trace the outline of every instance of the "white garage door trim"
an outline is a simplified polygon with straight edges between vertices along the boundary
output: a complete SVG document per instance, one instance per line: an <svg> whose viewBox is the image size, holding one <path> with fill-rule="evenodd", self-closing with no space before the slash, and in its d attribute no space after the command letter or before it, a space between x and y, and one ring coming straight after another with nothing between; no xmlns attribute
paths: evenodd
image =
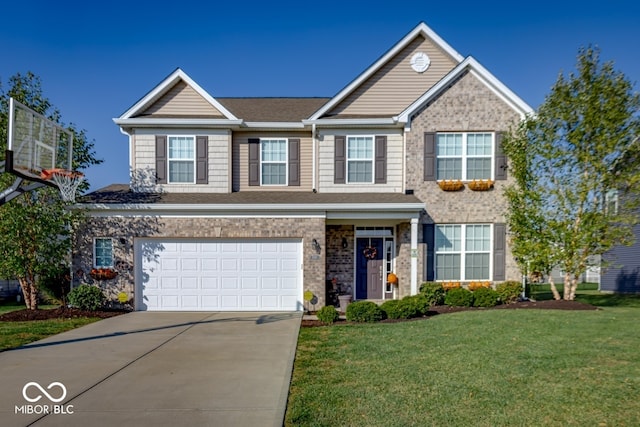
<svg viewBox="0 0 640 427"><path fill-rule="evenodd" d="M302 244L301 239L241 239L233 240L211 239L153 239L145 238L135 240L136 280L136 309L154 311L299 311L303 309L302 297L303 293Z"/></svg>

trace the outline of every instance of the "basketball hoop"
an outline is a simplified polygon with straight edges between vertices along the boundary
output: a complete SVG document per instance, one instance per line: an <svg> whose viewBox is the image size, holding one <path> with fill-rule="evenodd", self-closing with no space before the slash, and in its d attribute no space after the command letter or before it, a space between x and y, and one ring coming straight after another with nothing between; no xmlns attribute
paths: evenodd
<svg viewBox="0 0 640 427"><path fill-rule="evenodd" d="M67 202L75 202L75 195L78 187L84 179L84 175L79 172L66 170L66 169L55 168L53 169L43 169L41 173L41 178L45 180L51 180L57 185L60 191L62 199Z"/></svg>

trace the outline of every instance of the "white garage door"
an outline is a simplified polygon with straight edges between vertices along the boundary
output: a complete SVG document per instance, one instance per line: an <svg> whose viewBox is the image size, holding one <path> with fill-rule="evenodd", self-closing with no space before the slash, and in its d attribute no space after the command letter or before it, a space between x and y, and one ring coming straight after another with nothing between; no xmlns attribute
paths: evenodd
<svg viewBox="0 0 640 427"><path fill-rule="evenodd" d="M176 239L168 240L142 239L136 241L136 290L137 310L189 311L293 311L302 309L302 246L301 241L285 240L262 240L240 241Z"/></svg>

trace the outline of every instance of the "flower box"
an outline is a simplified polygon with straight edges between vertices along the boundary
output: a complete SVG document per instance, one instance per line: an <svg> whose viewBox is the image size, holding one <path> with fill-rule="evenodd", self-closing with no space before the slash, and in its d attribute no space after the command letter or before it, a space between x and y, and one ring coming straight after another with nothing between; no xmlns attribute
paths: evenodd
<svg viewBox="0 0 640 427"><path fill-rule="evenodd" d="M468 284L468 288L470 291L474 291L481 288L490 288L492 284L488 281L473 281Z"/></svg>
<svg viewBox="0 0 640 427"><path fill-rule="evenodd" d="M115 278L118 274L115 270L108 268L95 268L90 271L90 276L95 280L107 280Z"/></svg>
<svg viewBox="0 0 640 427"><path fill-rule="evenodd" d="M438 184L443 191L457 191L461 190L464 186L463 182L460 180L441 180L437 182L439 183Z"/></svg>
<svg viewBox="0 0 640 427"><path fill-rule="evenodd" d="M459 282L444 282L443 281L442 286L445 291L452 289L459 288L461 288L461 283Z"/></svg>
<svg viewBox="0 0 640 427"><path fill-rule="evenodd" d="M473 191L487 191L493 188L494 182L495 181L489 180L472 180L467 183L469 189Z"/></svg>

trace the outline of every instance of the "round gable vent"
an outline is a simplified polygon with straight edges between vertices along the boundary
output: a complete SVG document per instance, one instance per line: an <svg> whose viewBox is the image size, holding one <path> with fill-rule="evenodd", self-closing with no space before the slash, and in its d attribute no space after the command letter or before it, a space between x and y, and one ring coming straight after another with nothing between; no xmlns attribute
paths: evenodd
<svg viewBox="0 0 640 427"><path fill-rule="evenodd" d="M426 53L422 52L416 52L412 57L410 63L413 70L419 73L422 73L427 70L430 64L430 58Z"/></svg>

